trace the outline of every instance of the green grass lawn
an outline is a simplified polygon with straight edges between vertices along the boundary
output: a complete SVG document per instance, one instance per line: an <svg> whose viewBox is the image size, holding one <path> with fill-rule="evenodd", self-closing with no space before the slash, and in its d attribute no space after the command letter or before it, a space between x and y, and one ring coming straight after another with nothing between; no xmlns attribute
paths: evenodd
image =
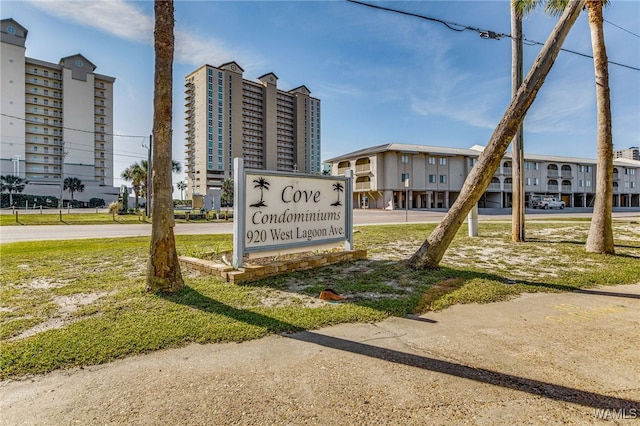
<svg viewBox="0 0 640 426"><path fill-rule="evenodd" d="M61 215L59 211L55 213L32 213L26 214L19 211L17 216L12 214L4 214L0 215L0 226L42 225L86 225L109 224L130 224L151 223L152 219L143 217L142 215L134 214L117 215L113 216L108 213L67 213L67 210L63 210ZM225 220L224 211L216 216L212 212L208 220L201 218L195 220L191 219L190 222L216 222L233 221L233 215L231 211ZM182 223L186 222L183 211L176 211L176 213L180 213L180 217L176 218L176 223Z"/></svg>
<svg viewBox="0 0 640 426"><path fill-rule="evenodd" d="M56 369L97 364L132 355L192 343L237 342L277 333L316 328L346 322L378 321L388 316L442 309L453 304L504 300L525 292L557 292L598 285L610 285L640 282L640 227L634 223L615 222L616 256L586 254L584 248L589 222L552 223L527 222L527 243L512 243L510 223L480 222L480 238L468 238L466 227L461 228L437 271L413 271L402 262L416 250L436 225L396 225L359 227L355 235L355 247L368 249L368 259L295 273L241 286L228 284L212 277L184 271L186 289L174 295L156 295L145 293L144 288L149 239L142 237L130 238L32 242L4 244L0 246L0 378L42 373ZM179 254L221 252L232 248L232 235L176 236ZM348 297L343 303L327 303L316 298L320 291L328 286Z"/></svg>

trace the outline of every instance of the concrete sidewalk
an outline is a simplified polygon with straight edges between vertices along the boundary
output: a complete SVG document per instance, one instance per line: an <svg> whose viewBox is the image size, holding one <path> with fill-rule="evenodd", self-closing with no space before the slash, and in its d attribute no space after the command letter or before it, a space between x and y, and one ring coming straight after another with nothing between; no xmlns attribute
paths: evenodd
<svg viewBox="0 0 640 426"><path fill-rule="evenodd" d="M195 345L121 360L105 365L48 374L19 381L0 381L0 419L2 424L164 424L186 425L241 424L390 424L440 425L463 424L500 425L527 424L636 424L640 419L640 283L558 294L529 294L508 302L454 306L444 311L413 318L392 318L376 324L349 324L236 344Z"/></svg>

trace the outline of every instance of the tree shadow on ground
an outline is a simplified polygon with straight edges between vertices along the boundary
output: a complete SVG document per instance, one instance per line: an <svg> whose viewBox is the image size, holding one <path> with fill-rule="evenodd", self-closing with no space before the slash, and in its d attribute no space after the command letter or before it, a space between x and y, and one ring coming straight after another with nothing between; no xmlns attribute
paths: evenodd
<svg viewBox="0 0 640 426"><path fill-rule="evenodd" d="M190 287L186 287L177 294L161 295L165 300L209 312L227 316L237 321L256 326L265 327L272 333L280 333L285 337L299 341L404 365L518 391L554 400L601 409L629 409L640 406L640 402L581 390L538 380L521 377L486 369L472 367L464 364L381 347L304 330L299 327L263 314L233 307L204 295Z"/></svg>

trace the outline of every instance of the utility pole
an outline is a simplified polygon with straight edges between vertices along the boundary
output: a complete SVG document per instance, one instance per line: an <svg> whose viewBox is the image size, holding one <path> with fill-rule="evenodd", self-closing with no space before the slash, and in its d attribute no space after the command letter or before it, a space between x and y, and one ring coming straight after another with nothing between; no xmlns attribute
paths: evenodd
<svg viewBox="0 0 640 426"><path fill-rule="evenodd" d="M524 182L524 158L523 135L523 125L521 125L518 130L512 142L512 240L515 242L521 242L525 241L525 205ZM511 16L512 52L512 97L516 94L523 81L523 48L522 25L522 16L515 8L512 1L510 2Z"/></svg>

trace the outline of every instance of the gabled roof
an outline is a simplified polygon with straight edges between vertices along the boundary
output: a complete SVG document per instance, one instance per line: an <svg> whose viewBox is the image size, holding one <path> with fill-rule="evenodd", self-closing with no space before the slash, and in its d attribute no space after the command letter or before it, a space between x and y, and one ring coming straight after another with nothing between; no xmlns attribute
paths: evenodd
<svg viewBox="0 0 640 426"><path fill-rule="evenodd" d="M289 93L300 93L308 95L312 92L304 85L302 85L289 91Z"/></svg>
<svg viewBox="0 0 640 426"><path fill-rule="evenodd" d="M236 62L235 61L231 61L223 64L218 67L218 68L226 70L230 70L230 71L243 73L244 69Z"/></svg>
<svg viewBox="0 0 640 426"><path fill-rule="evenodd" d="M65 66L66 61L73 61L73 62L75 66L75 61L80 60L84 64L78 67L82 68L86 69L85 64L88 65L92 72L96 69L96 65L94 64L80 53L77 54L61 58L61 59L58 64Z"/></svg>
<svg viewBox="0 0 640 426"><path fill-rule="evenodd" d="M263 75L258 78L258 80L264 83L271 84L278 84L276 83L278 79L278 78L276 74L272 72Z"/></svg>
<svg viewBox="0 0 640 426"><path fill-rule="evenodd" d="M19 23L12 18L9 18L0 20L0 39L2 42L18 46L25 47L25 43L28 32L28 30Z"/></svg>

